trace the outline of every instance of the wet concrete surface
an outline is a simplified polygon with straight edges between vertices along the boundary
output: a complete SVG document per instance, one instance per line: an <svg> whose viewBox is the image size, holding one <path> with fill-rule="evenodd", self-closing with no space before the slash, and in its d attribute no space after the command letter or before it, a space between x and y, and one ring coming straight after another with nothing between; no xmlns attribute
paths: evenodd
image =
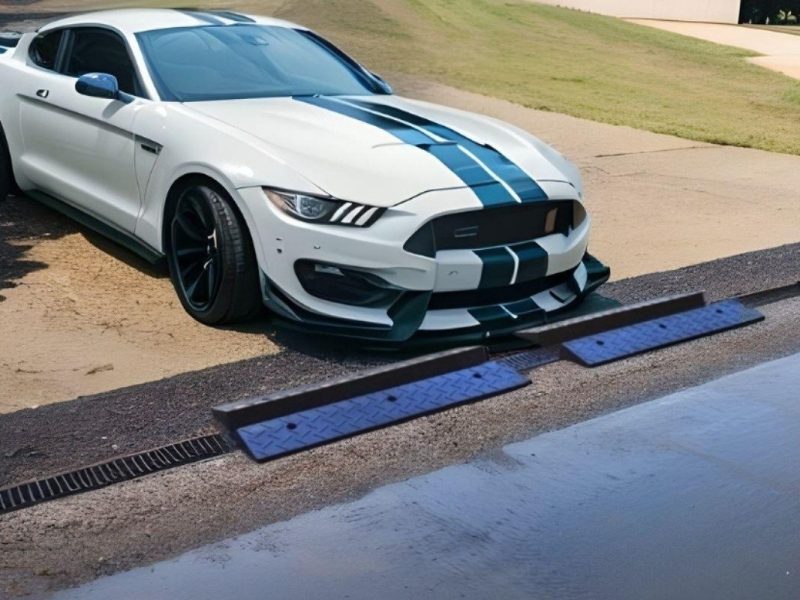
<svg viewBox="0 0 800 600"><path fill-rule="evenodd" d="M511 445L472 462L380 488L357 501L312 512L222 543L206 546L166 562L109 577L56 595L57 599L214 599L234 596L240 600L271 598L631 598L750 598L800 598L800 396L800 355L794 355L656 400Z"/></svg>

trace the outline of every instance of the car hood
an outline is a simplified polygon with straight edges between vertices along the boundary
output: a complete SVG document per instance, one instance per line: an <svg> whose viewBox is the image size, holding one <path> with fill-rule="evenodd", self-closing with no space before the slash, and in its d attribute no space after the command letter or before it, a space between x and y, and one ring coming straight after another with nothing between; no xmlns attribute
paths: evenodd
<svg viewBox="0 0 800 600"><path fill-rule="evenodd" d="M413 124L379 116L376 112L345 105L346 111L336 110L345 102L367 101L373 106L394 108L446 127L480 144L490 146L513 162L535 181L565 181L576 185L574 168L550 147L527 133L499 121L478 115L394 96L370 96L358 98L328 98L322 106L312 99L272 98L190 103L190 108L255 138L254 142L268 147L270 152L326 193L340 199L385 207L392 206L428 191L467 187L462 179L449 167L410 138L420 137L420 131ZM471 186L497 181L490 173L481 173L470 179Z"/></svg>

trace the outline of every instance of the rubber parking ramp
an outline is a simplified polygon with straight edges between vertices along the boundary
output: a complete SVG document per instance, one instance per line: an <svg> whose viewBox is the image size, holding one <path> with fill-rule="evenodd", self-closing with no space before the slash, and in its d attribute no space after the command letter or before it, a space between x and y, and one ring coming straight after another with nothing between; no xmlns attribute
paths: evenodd
<svg viewBox="0 0 800 600"><path fill-rule="evenodd" d="M359 396L238 428L236 434L252 458L261 462L342 439L348 437L436 412L458 405L480 400L528 385L530 381L511 366L496 361L492 361Z"/></svg>
<svg viewBox="0 0 800 600"><path fill-rule="evenodd" d="M555 344L648 320L706 306L704 294L700 292L687 294L676 295L624 306L568 319L550 324L519 331L515 335L535 345L544 346Z"/></svg>
<svg viewBox="0 0 800 600"><path fill-rule="evenodd" d="M744 326L763 320L764 316L756 310L747 307L738 300L726 300L703 307L627 326L565 342L562 346L562 357L588 367L597 366L653 350L731 329Z"/></svg>
<svg viewBox="0 0 800 600"><path fill-rule="evenodd" d="M800 296L800 282L788 285L754 292L737 297L744 305L751 307L757 307Z"/></svg>
<svg viewBox="0 0 800 600"><path fill-rule="evenodd" d="M489 357L487 349L481 345L430 354L360 372L356 375L339 378L316 384L289 389L271 394L217 406L212 409L213 414L220 423L232 431L246 425L313 408L411 382L478 365L487 361Z"/></svg>

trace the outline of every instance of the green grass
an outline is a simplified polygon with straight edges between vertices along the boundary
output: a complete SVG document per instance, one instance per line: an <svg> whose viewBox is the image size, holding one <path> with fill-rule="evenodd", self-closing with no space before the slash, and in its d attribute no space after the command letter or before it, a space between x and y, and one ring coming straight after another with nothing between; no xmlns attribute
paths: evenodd
<svg viewBox="0 0 800 600"><path fill-rule="evenodd" d="M529 107L703 141L800 154L800 82L746 62L752 52L714 44L606 17L516 0L304 0L269 1L247 0L229 2L212 0L201 3L207 6L223 6L273 14L308 25L329 37L375 71L389 77L394 73L409 74L517 102ZM33 5L37 8L68 0L48 0ZM141 4L153 5L159 0L150 0Z"/></svg>

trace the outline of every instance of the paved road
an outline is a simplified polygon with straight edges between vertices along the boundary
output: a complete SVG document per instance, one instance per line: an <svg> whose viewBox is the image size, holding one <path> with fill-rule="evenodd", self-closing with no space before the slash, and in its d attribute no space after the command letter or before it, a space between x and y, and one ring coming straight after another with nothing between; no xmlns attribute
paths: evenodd
<svg viewBox="0 0 800 600"><path fill-rule="evenodd" d="M765 322L592 370L561 362L535 371L531 386L506 395L350 439L263 465L256 465L240 453L26 509L0 518L0 597L11 597L72 585L107 574L164 559L215 540L223 539L335 503L352 500L379 486L493 453L503 445L673 392L778 357L800 352L800 297L764 306ZM100 396L14 414L0 420L0 474L10 473L15 481L153 446L210 424L208 408L222 396L233 399L356 369L359 359L340 357L339 363L298 352L286 352L280 355L219 367ZM630 300L708 285L712 298L797 279L797 246L771 251L609 286L616 296ZM20 443L31 445L14 454Z"/></svg>
<svg viewBox="0 0 800 600"><path fill-rule="evenodd" d="M785 74L791 77L800 79L800 36L780 32L733 25L651 20L636 20L631 21L640 24L724 45L743 48L764 55L748 59L753 63Z"/></svg>
<svg viewBox="0 0 800 600"><path fill-rule="evenodd" d="M800 419L796 391L800 386L800 355L795 355L638 406L505 447L494 454L379 489L352 503L334 506L190 552L174 560L110 577L54 596L58 600L218 599L235 586L238 600L259 600L268 588L270 598L412 599L558 598L604 600L702 598L796 600L800 594L800 471Z"/></svg>

